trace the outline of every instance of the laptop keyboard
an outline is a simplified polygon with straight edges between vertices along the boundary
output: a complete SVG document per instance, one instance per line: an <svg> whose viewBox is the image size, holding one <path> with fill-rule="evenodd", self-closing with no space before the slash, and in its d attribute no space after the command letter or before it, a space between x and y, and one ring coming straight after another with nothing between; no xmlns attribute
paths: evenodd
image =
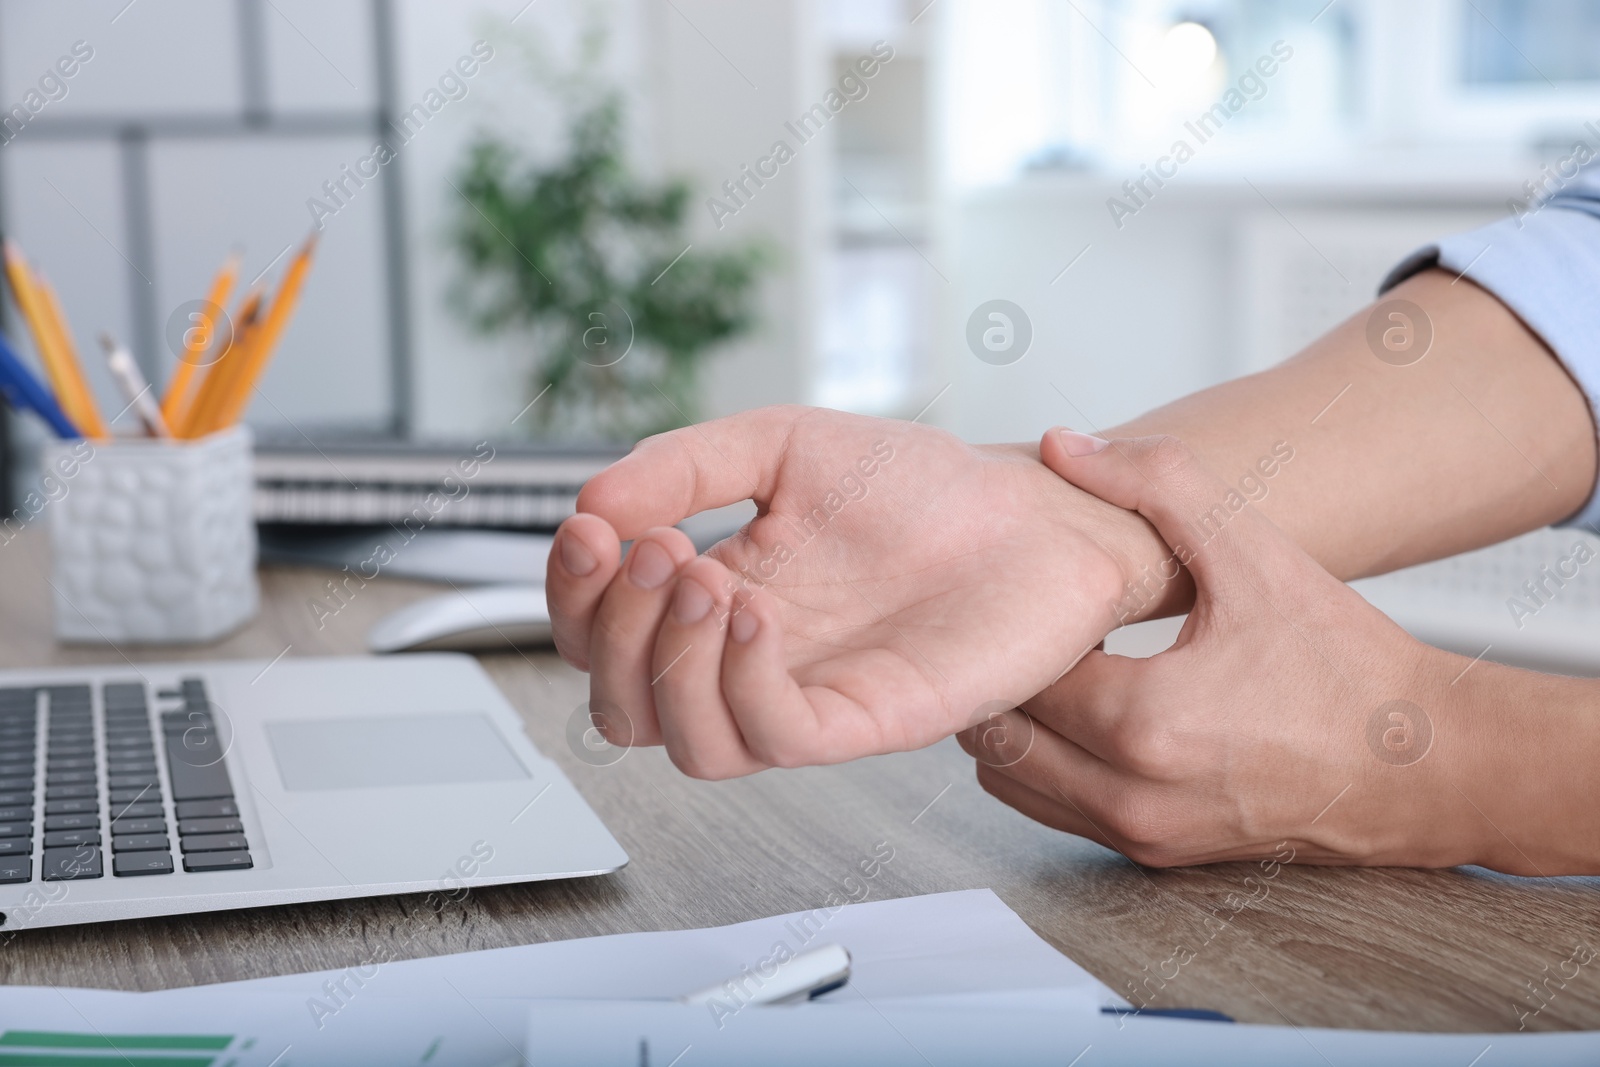
<svg viewBox="0 0 1600 1067"><path fill-rule="evenodd" d="M90 685L0 688L0 884L91 879L105 876L108 847L110 874L118 878L175 874L175 854L189 873L249 869L253 864L225 761L226 747L201 679L188 678L175 689L155 693L160 714L154 723L143 682L108 682L101 688L102 712L96 716ZM171 796L163 789L157 761L165 763ZM169 828L169 814L176 821L176 835Z"/></svg>

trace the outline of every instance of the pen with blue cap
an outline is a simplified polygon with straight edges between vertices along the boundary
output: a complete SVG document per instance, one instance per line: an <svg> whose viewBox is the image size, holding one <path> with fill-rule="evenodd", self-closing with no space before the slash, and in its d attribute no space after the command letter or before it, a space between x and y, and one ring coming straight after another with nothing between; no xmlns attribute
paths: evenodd
<svg viewBox="0 0 1600 1067"><path fill-rule="evenodd" d="M1232 1023L1236 1022L1233 1018L1223 1013L1208 1009L1152 1008L1136 1008L1102 1007L1102 1014L1123 1018L1146 1017Z"/></svg>
<svg viewBox="0 0 1600 1067"><path fill-rule="evenodd" d="M28 370L4 336L0 334L0 392L15 408L35 411L59 437L71 439L83 436L77 428L66 416L52 394Z"/></svg>

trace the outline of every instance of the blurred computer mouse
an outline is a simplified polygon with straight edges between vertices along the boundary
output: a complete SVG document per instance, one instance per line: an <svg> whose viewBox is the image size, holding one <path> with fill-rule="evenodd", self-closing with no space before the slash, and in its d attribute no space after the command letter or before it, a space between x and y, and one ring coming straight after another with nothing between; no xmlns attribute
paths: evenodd
<svg viewBox="0 0 1600 1067"><path fill-rule="evenodd" d="M366 635L370 651L384 653L418 650L483 651L552 644L551 628L544 586L520 584L471 587L420 600L379 620Z"/></svg>

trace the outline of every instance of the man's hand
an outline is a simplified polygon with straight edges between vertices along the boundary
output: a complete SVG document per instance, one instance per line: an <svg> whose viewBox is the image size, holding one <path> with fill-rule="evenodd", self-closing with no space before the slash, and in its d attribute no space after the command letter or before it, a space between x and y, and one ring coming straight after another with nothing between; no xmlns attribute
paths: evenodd
<svg viewBox="0 0 1600 1067"><path fill-rule="evenodd" d="M1166 866L1278 855L1286 843L1300 863L1436 866L1485 861L1491 828L1462 790L1475 791L1486 808L1493 802L1477 769L1496 726L1466 708L1451 681L1470 662L1423 646L1322 568L1230 487L1209 473L1175 437L1148 437L1107 442L1071 432L1050 431L1040 448L1046 464L1077 486L1147 517L1172 548L1167 574L1183 565L1195 579L1195 604L1173 648L1145 661L1094 652L1007 721L963 733L961 743L979 761L978 780L991 794L1039 821L1115 848L1142 864ZM1501 866L1533 873L1513 854ZM1502 728L1509 714L1502 703L1494 712Z"/></svg>
<svg viewBox="0 0 1600 1067"><path fill-rule="evenodd" d="M788 406L764 409L653 437L586 485L550 556L547 586L557 647L569 662L592 673L591 712L614 744L665 744L674 762L690 775L719 779L773 767L825 763L926 746L1042 689L1119 622L1112 613L1134 560L1160 551L1160 541L1141 519L1070 487L1019 446L973 447L933 427ZM701 557L673 525L689 515L747 499L758 503L758 518ZM620 540L635 540L625 566L620 563Z"/></svg>

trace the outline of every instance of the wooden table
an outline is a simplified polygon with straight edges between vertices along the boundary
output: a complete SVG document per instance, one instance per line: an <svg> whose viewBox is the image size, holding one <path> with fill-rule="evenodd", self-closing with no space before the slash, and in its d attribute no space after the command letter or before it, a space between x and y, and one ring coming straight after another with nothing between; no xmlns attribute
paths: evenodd
<svg viewBox="0 0 1600 1067"><path fill-rule="evenodd" d="M146 990L364 964L381 945L395 959L609 933L716 925L818 906L881 841L893 847L894 858L871 884L872 899L989 886L1040 934L1121 993L1141 982L1156 1006L1208 1006L1249 1022L1420 1030L1516 1030L1518 1013L1548 1002L1528 1023L1530 1029L1600 1028L1600 957L1537 1001L1526 985L1557 975L1578 942L1600 949L1600 883L1593 879L1523 880L1472 869L1438 872L1287 867L1263 883L1254 864L1170 871L1142 870L1113 852L1033 823L984 794L975 783L972 762L950 741L918 752L711 784L686 778L657 750L633 750L611 767L590 767L569 751L563 730L571 713L587 696L586 678L546 652L483 656L483 664L522 714L533 742L559 762L633 858L625 871L603 878L476 889L439 913L412 895L25 931L0 948L0 982ZM204 657L230 658L355 653L372 620L436 587L387 578L370 583L320 631L310 606L327 575L288 567L263 570L264 610L244 631L205 649L62 648L52 641L44 539L32 530L0 549L0 664L7 667Z"/></svg>

